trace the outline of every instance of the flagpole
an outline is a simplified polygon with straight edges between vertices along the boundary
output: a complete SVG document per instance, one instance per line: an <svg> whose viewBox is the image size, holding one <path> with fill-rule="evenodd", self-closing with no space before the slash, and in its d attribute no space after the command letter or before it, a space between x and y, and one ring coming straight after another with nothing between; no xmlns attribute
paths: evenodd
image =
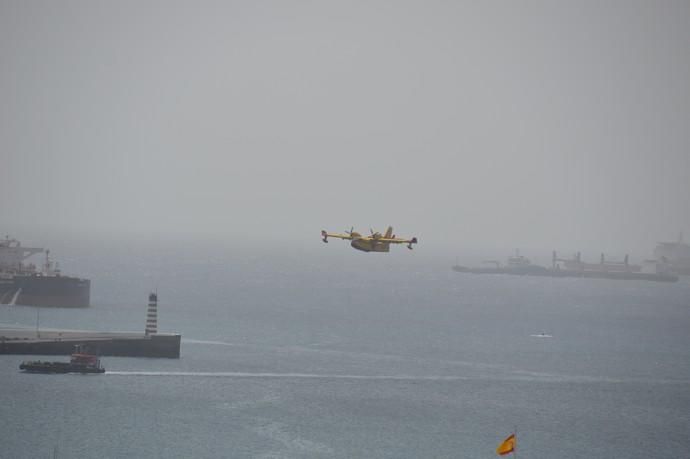
<svg viewBox="0 0 690 459"><path fill-rule="evenodd" d="M513 431L514 438L514 442L513 451L514 459L517 459L517 428L518 427L514 426L514 433Z"/></svg>

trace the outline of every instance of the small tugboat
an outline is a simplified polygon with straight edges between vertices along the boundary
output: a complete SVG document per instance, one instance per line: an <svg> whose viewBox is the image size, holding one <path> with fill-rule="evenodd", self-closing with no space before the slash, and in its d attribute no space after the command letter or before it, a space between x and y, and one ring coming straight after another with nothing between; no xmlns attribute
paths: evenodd
<svg viewBox="0 0 690 459"><path fill-rule="evenodd" d="M56 362L28 361L22 362L19 368L24 372L35 373L54 373L58 374L73 373L81 373L85 374L92 373L105 373L105 368L102 367L98 356L89 352L82 344L75 347L75 352L71 355L70 362Z"/></svg>

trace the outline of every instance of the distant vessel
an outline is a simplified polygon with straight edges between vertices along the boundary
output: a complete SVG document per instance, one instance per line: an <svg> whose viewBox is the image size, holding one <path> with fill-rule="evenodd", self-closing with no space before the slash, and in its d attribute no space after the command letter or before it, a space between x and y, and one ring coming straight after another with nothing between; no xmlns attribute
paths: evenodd
<svg viewBox="0 0 690 459"><path fill-rule="evenodd" d="M453 271L477 274L498 274L521 275L549 277L573 277L596 278L624 280L644 280L668 282L674 282L678 280L677 276L666 271L663 264L657 264L657 272L641 272L641 266L630 264L628 255L621 261L614 261L606 260L602 252L599 263L588 263L582 262L580 252L569 259L559 258L556 252L552 252L552 267L548 268L533 264L526 258L521 256L517 250L515 256L508 258L506 265L502 266L497 260L486 260L484 264L494 264L496 267L476 267L472 268L456 265L452 267Z"/></svg>
<svg viewBox="0 0 690 459"><path fill-rule="evenodd" d="M476 267L472 268L457 265L453 266L453 270L460 272L465 272L479 274L502 274L525 275L533 275L546 274L547 268L534 264L527 258L521 255L516 248L515 255L508 258L504 266L498 260L486 260L482 263L488 265L493 265L493 267Z"/></svg>
<svg viewBox="0 0 690 459"><path fill-rule="evenodd" d="M60 307L88 307L90 302L90 280L62 275L57 263L52 262L50 258L50 251L42 248L23 247L19 241L7 237L0 241L0 304ZM26 259L34 255L45 251L45 261L39 270L34 263L25 263Z"/></svg>
<svg viewBox="0 0 690 459"><path fill-rule="evenodd" d="M657 262L660 262L668 265L668 270L673 273L681 275L690 275L690 245L683 242L683 233L681 232L677 242L659 242L654 250L654 256Z"/></svg>
<svg viewBox="0 0 690 459"><path fill-rule="evenodd" d="M54 362L32 361L26 361L21 363L19 369L30 373L54 373L58 374L73 373L104 373L106 369L101 366L100 360L97 355L90 352L83 346L75 346L75 352L72 354L69 362Z"/></svg>

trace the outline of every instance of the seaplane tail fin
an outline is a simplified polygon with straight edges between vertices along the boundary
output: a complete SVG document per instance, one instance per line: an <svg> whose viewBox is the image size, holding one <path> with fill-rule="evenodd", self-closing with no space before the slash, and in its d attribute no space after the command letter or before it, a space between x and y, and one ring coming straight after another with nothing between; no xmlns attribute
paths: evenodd
<svg viewBox="0 0 690 459"><path fill-rule="evenodd" d="M387 230L384 237L387 238L391 238L393 235L393 229L390 225L387 229Z"/></svg>

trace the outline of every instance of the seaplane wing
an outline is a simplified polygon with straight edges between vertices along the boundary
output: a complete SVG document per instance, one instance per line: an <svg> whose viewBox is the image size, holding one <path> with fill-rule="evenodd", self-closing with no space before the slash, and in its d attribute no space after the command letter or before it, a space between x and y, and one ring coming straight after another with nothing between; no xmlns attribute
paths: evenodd
<svg viewBox="0 0 690 459"><path fill-rule="evenodd" d="M323 237L324 242L326 242L328 238L335 238L347 240L360 239L362 238L356 234L358 233L343 234L341 233L329 233L322 229L321 233L322 239Z"/></svg>
<svg viewBox="0 0 690 459"><path fill-rule="evenodd" d="M410 238L412 239L396 238L397 237L389 238L385 237L376 238L377 243L378 242L387 243L398 244L405 243L409 245L410 244L416 244L418 241L416 237Z"/></svg>

